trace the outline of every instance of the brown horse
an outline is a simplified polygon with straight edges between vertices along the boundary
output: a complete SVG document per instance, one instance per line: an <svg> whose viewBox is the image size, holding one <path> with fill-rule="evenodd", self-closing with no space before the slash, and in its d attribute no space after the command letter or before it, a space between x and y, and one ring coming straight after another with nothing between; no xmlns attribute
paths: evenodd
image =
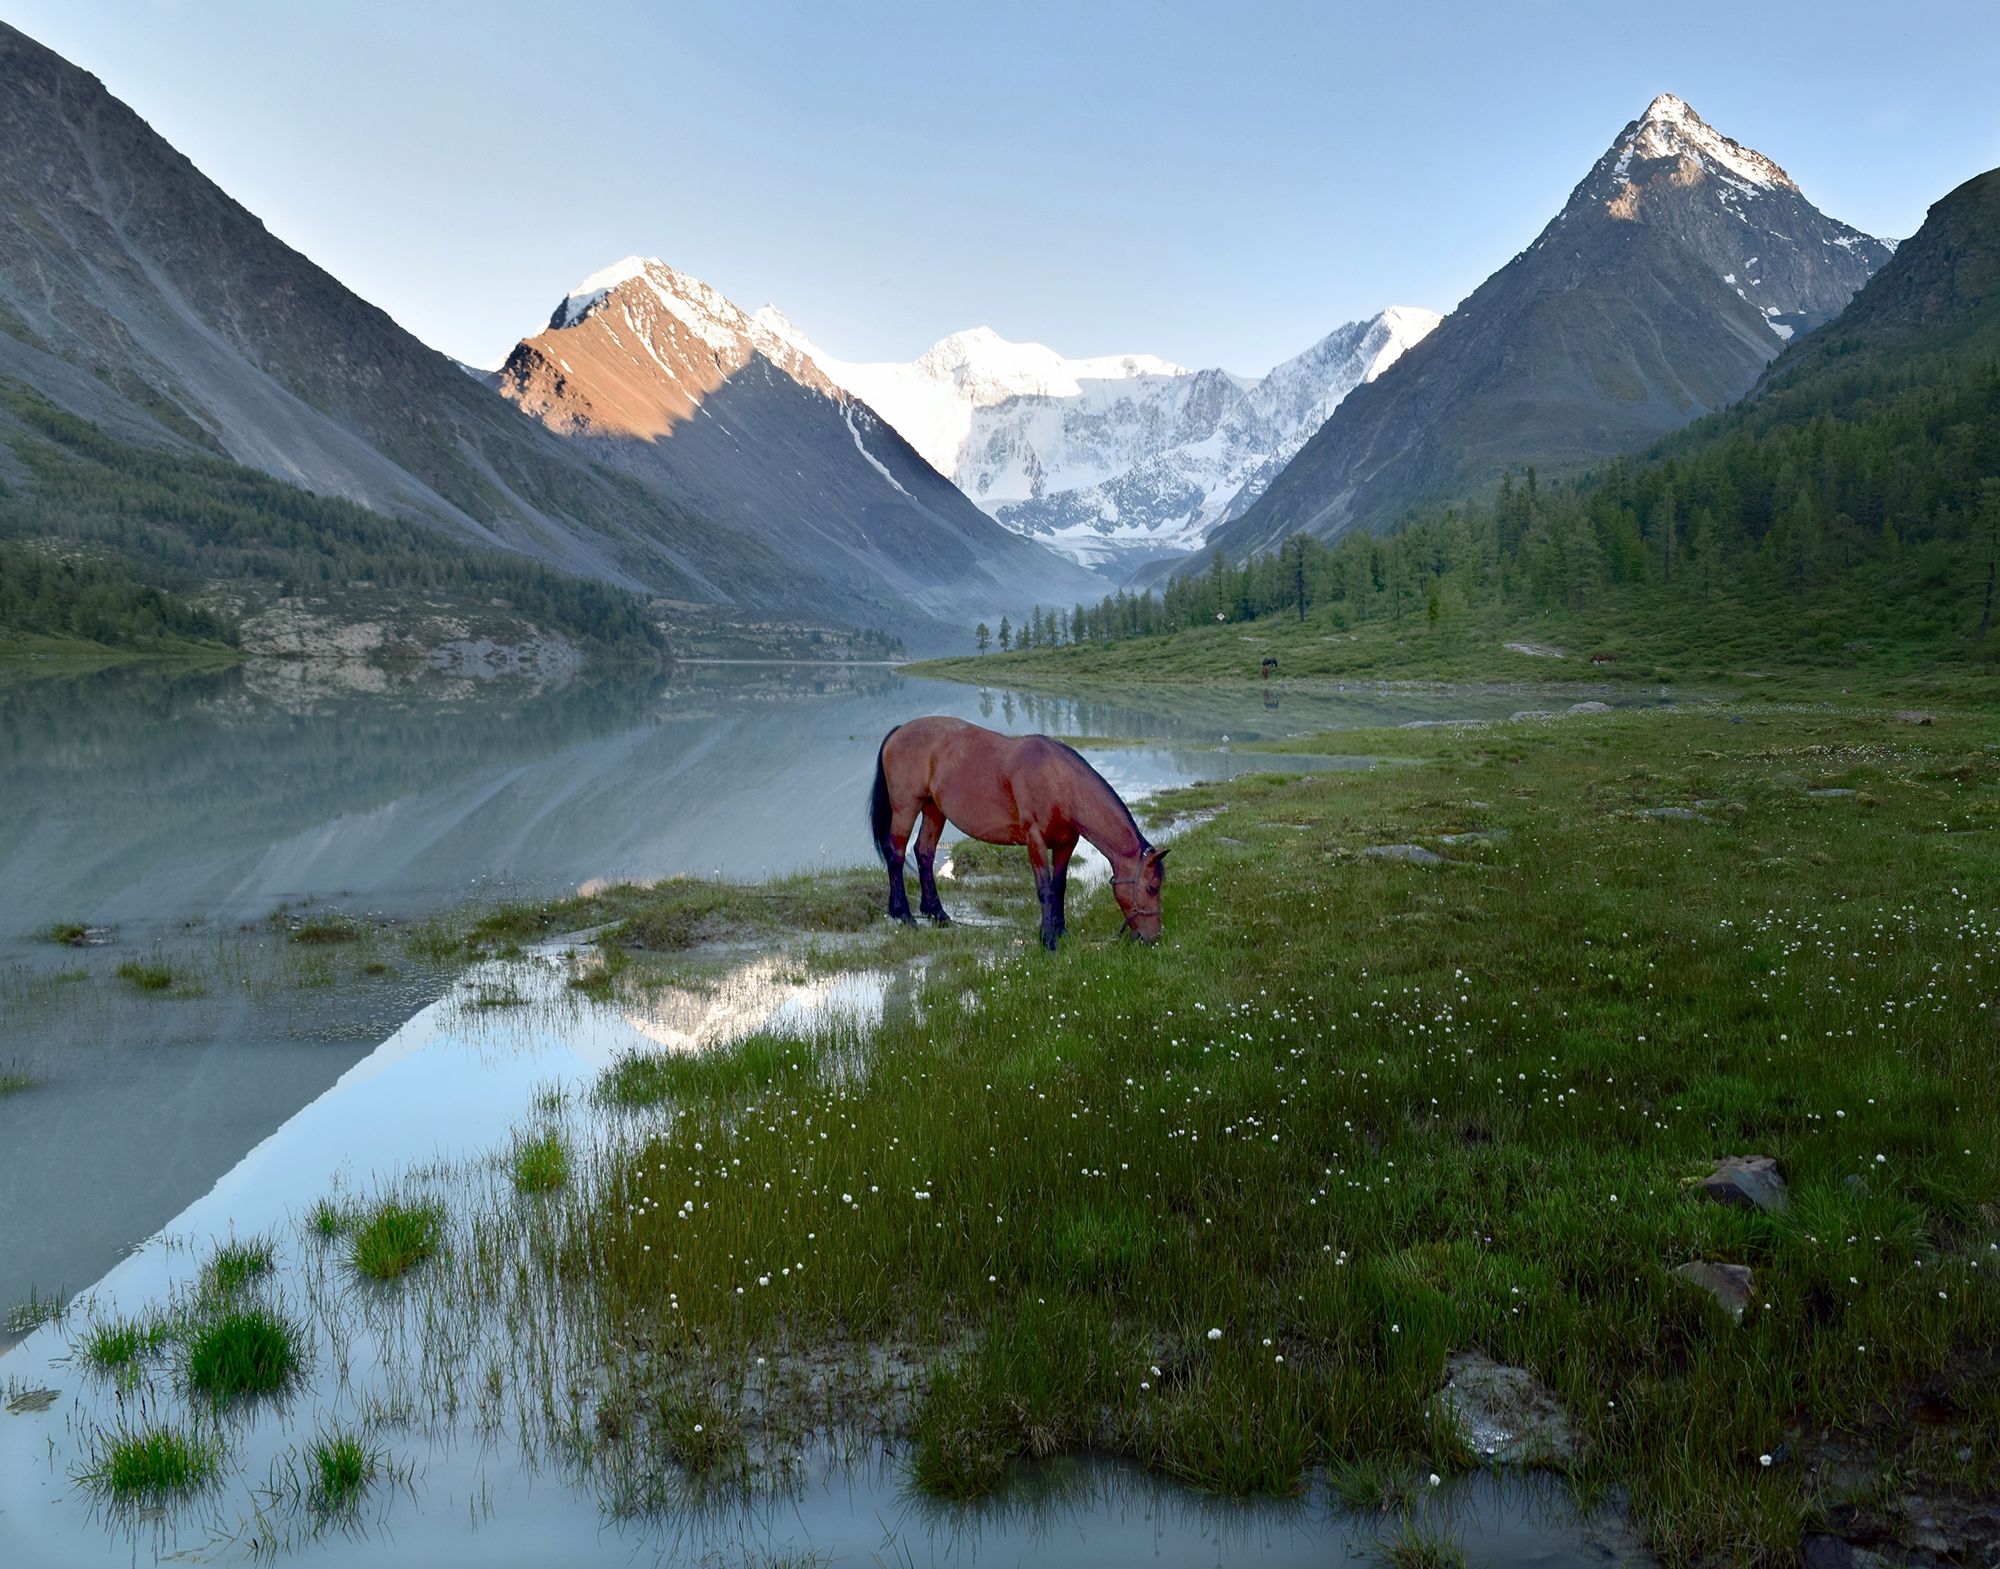
<svg viewBox="0 0 2000 1569"><path fill-rule="evenodd" d="M905 848L918 816L924 820L916 842L921 912L940 925L950 923L935 886L934 857L947 820L970 837L990 843L1027 846L1042 911L1041 932L1045 947L1055 949L1063 931L1067 867L1079 839L1086 839L1104 854L1112 867L1111 885L1125 917L1125 931L1150 945L1161 933L1161 895L1166 851L1150 846L1117 793L1075 750L1043 735L1009 736L951 717L930 716L896 727L881 742L873 787L870 818L874 839L888 871L890 917L914 925L904 881Z"/></svg>

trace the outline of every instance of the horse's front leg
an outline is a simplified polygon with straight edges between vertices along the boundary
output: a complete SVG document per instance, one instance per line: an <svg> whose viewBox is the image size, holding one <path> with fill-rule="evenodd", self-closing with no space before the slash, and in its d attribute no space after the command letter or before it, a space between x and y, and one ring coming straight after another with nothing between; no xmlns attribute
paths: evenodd
<svg viewBox="0 0 2000 1569"><path fill-rule="evenodd" d="M944 813L932 801L923 807L923 823L918 832L916 851L920 882L920 912L940 926L951 925L951 919L942 904L935 882L935 858L945 821Z"/></svg>
<svg viewBox="0 0 2000 1569"><path fill-rule="evenodd" d="M1076 847L1076 840L1050 846L1050 909L1053 918L1054 940L1047 940L1047 946L1053 949L1065 931L1066 878L1070 861Z"/></svg>

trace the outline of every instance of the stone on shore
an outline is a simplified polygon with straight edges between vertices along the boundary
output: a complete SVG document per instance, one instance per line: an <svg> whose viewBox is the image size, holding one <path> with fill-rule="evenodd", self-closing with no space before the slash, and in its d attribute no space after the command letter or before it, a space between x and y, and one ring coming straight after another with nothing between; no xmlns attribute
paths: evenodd
<svg viewBox="0 0 2000 1569"><path fill-rule="evenodd" d="M1566 1460L1575 1456L1577 1444L1567 1417L1553 1393L1525 1369L1501 1364L1477 1352L1459 1352L1447 1360L1447 1379L1440 1398L1472 1453L1481 1463L1494 1466Z"/></svg>

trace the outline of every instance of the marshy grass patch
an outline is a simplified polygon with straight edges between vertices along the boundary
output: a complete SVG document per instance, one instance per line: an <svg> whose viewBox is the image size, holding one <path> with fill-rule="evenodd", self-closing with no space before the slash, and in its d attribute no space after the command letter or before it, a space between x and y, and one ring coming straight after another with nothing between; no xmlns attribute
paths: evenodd
<svg viewBox="0 0 2000 1569"><path fill-rule="evenodd" d="M511 1156L512 1179L516 1190L525 1193L545 1193L561 1188L569 1179L571 1167L570 1149L567 1140L556 1130L544 1130L534 1134L517 1137Z"/></svg>
<svg viewBox="0 0 2000 1569"><path fill-rule="evenodd" d="M336 1427L320 1432L307 1448L308 1498L315 1512L328 1515L353 1513L384 1466L384 1455L379 1449L371 1447L356 1430Z"/></svg>
<svg viewBox="0 0 2000 1569"><path fill-rule="evenodd" d="M163 960L130 959L121 962L116 969L117 976L143 992L164 993L174 989L180 977L172 965Z"/></svg>
<svg viewBox="0 0 2000 1569"><path fill-rule="evenodd" d="M479 1010L498 1010L527 1006L531 999L509 978L501 983L484 985L477 989L469 1000L469 1006Z"/></svg>
<svg viewBox="0 0 2000 1569"><path fill-rule="evenodd" d="M349 1260L362 1275L381 1282L392 1281L437 1252L442 1240L444 1213L442 1205L430 1201L411 1202L395 1197L383 1199L356 1218L350 1233Z"/></svg>
<svg viewBox="0 0 2000 1569"><path fill-rule="evenodd" d="M36 1087L40 1081L33 1075L23 1070L11 1068L0 1069L0 1098L24 1093Z"/></svg>
<svg viewBox="0 0 2000 1569"><path fill-rule="evenodd" d="M233 1307L189 1329L186 1339L186 1378L191 1391L205 1395L219 1405L239 1397L276 1393L288 1388L299 1376L302 1365L302 1328L280 1310L264 1303Z"/></svg>
<svg viewBox="0 0 2000 1569"><path fill-rule="evenodd" d="M601 1103L630 1110L647 1108L678 1099L728 1099L782 1086L810 1082L818 1072L819 1054L814 1044L758 1032L724 1046L696 1052L666 1050L624 1055L602 1072L594 1092Z"/></svg>
<svg viewBox="0 0 2000 1569"><path fill-rule="evenodd" d="M124 1375L132 1374L146 1360L163 1353L171 1338L171 1327L163 1320L119 1319L92 1321L74 1349L86 1365L100 1372Z"/></svg>
<svg viewBox="0 0 2000 1569"><path fill-rule="evenodd" d="M1464 1569L1468 1562L1466 1552L1452 1538L1441 1531L1413 1519L1406 1519L1397 1532L1382 1544L1382 1559L1392 1569Z"/></svg>
<svg viewBox="0 0 2000 1569"><path fill-rule="evenodd" d="M330 1243L351 1233L361 1221L361 1212L358 1206L350 1202L324 1195L308 1209L303 1224L307 1235L319 1243Z"/></svg>
<svg viewBox="0 0 2000 1569"><path fill-rule="evenodd" d="M44 1326L64 1322L68 1313L68 1296L60 1290L51 1295L44 1295L36 1288L31 1286L27 1297L10 1307L0 1321L8 1333L18 1336L25 1336Z"/></svg>
<svg viewBox="0 0 2000 1569"><path fill-rule="evenodd" d="M293 920L286 929L286 940L295 945L324 946L357 942L367 930L360 921L348 916L332 913L323 913Z"/></svg>
<svg viewBox="0 0 2000 1569"><path fill-rule="evenodd" d="M58 945L78 948L88 946L90 941L91 929L86 923L74 921L58 921L43 929L41 935L44 941Z"/></svg>
<svg viewBox="0 0 2000 1569"><path fill-rule="evenodd" d="M252 1238L219 1243L204 1271L204 1284L214 1293L223 1297L233 1296L245 1287L270 1275L275 1266L275 1245L269 1238Z"/></svg>
<svg viewBox="0 0 2000 1569"><path fill-rule="evenodd" d="M219 1478L223 1452L219 1439L184 1427L121 1425L93 1433L88 1459L77 1477L87 1488L127 1505L159 1505L203 1491Z"/></svg>

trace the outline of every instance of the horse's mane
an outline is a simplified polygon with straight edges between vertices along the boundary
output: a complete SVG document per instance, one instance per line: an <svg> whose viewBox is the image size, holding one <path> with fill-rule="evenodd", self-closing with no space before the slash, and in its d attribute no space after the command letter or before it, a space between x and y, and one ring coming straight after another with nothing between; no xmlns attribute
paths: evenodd
<svg viewBox="0 0 2000 1569"><path fill-rule="evenodd" d="M1119 809L1138 841L1141 854L1152 847L1122 797L1082 754L1073 747L1049 737L1042 737L1066 753L1093 779L1102 787L1108 797Z"/></svg>

